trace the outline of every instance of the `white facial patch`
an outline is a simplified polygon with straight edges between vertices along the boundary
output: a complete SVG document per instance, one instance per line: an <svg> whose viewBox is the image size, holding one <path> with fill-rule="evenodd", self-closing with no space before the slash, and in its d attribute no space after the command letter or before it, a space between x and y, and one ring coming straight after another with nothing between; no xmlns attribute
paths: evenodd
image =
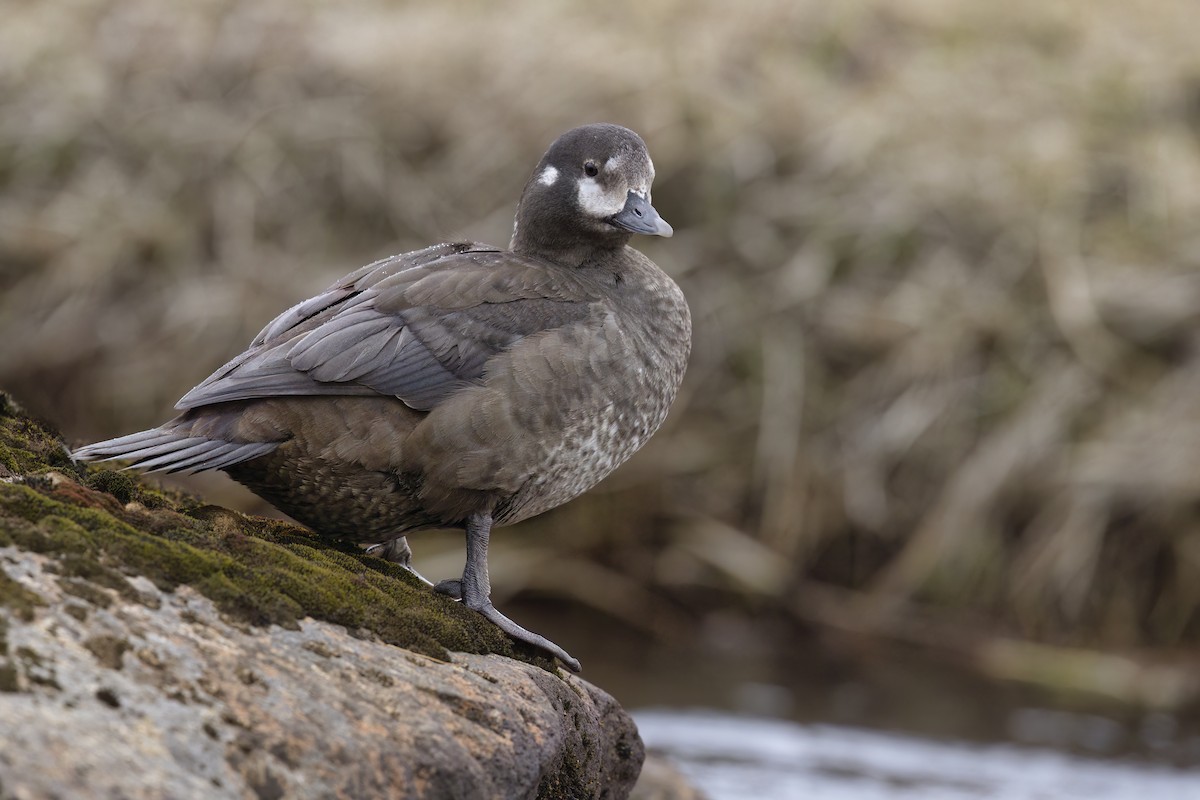
<svg viewBox="0 0 1200 800"><path fill-rule="evenodd" d="M559 171L553 166L547 166L538 177L538 182L544 186L552 186L557 180L559 176Z"/></svg>
<svg viewBox="0 0 1200 800"><path fill-rule="evenodd" d="M598 218L605 218L615 215L623 209L626 201L625 193L615 196L611 193L606 193L602 186L593 178L586 177L579 181L577 194L580 208L589 215Z"/></svg>

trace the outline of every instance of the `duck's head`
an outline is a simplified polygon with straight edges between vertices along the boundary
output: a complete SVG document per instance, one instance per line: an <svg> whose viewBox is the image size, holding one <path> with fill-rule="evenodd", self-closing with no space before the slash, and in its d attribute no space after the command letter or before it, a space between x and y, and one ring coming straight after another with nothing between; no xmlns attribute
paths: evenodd
<svg viewBox="0 0 1200 800"><path fill-rule="evenodd" d="M634 233L670 237L673 231L651 205L651 188L655 169L642 138L630 129L611 124L590 124L570 130L555 140L532 173L518 205L511 249L532 253L565 263L585 261L588 253L622 248Z"/></svg>

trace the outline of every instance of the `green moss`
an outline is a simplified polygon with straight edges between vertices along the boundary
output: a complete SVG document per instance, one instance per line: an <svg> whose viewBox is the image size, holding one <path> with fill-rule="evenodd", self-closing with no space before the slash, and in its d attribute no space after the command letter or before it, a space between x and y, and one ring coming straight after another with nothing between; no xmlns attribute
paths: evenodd
<svg viewBox="0 0 1200 800"><path fill-rule="evenodd" d="M88 469L85 482L88 487L110 495L122 505L137 503L148 509L175 508L188 503L189 499L179 493L157 490L140 484L133 474L99 465Z"/></svg>
<svg viewBox="0 0 1200 800"><path fill-rule="evenodd" d="M7 608L19 618L27 621L32 619L34 608L45 604L42 597L11 578L4 572L0 570L0 606ZM4 644L5 636L4 620L0 617L0 644ZM0 646L0 656L5 651Z"/></svg>
<svg viewBox="0 0 1200 800"><path fill-rule="evenodd" d="M7 395L0 393L0 459L17 477L0 483L0 546L12 545L51 557L57 563L62 589L97 606L112 604L112 590L128 599L139 599L126 576L143 576L165 591L187 583L212 600L224 614L251 625L275 624L294 629L305 616L345 625L349 630L444 660L448 650L511 655L553 669L553 664L524 646L517 647L495 627L461 605L432 592L400 567L365 554L355 546L324 541L309 531L281 521L249 517L184 496L158 492L143 486L136 475L71 463L61 442L51 429L24 416ZM29 605L33 601L0 582L0 603Z"/></svg>
<svg viewBox="0 0 1200 800"><path fill-rule="evenodd" d="M82 556L90 555L89 538L86 531L76 522L64 516L48 515L38 521L37 527L33 529L46 538L38 543L44 551L49 551L76 554Z"/></svg>
<svg viewBox="0 0 1200 800"><path fill-rule="evenodd" d="M319 641L310 641L302 644L303 649L307 650L315 654L324 658L339 658L340 654L323 642Z"/></svg>
<svg viewBox="0 0 1200 800"><path fill-rule="evenodd" d="M109 669L118 670L122 667L124 653L132 647L126 639L110 635L96 635L85 640L83 644L93 655L100 664Z"/></svg>
<svg viewBox="0 0 1200 800"><path fill-rule="evenodd" d="M128 473L104 469L96 469L88 475L86 483L89 487L109 494L124 505L134 501L138 494L138 485Z"/></svg>
<svg viewBox="0 0 1200 800"><path fill-rule="evenodd" d="M53 469L71 472L82 476L82 467L74 464L64 443L51 427L28 416L9 394L0 391L0 468L14 475L38 474Z"/></svg>
<svg viewBox="0 0 1200 800"><path fill-rule="evenodd" d="M59 578L58 582L62 590L68 594L78 597L99 608L107 608L112 605L113 599L110 593L84 580Z"/></svg>
<svg viewBox="0 0 1200 800"><path fill-rule="evenodd" d="M8 663L0 663L0 693L14 693L20 690L19 676L15 665Z"/></svg>
<svg viewBox="0 0 1200 800"><path fill-rule="evenodd" d="M52 662L48 662L38 652L28 647L18 647L13 654L18 665L16 670L22 673L30 683L61 691Z"/></svg>
<svg viewBox="0 0 1200 800"><path fill-rule="evenodd" d="M395 682L393 678L380 670L375 668L368 668L370 669L360 670L359 674L365 678L377 684L386 688L391 688Z"/></svg>

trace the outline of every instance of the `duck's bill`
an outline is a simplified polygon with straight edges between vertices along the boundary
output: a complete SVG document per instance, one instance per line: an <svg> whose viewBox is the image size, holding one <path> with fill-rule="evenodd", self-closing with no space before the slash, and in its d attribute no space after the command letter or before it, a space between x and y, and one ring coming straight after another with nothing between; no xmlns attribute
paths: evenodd
<svg viewBox="0 0 1200 800"><path fill-rule="evenodd" d="M630 232L642 234L669 237L673 235L673 227L662 219L647 199L630 190L624 208L608 220L614 225Z"/></svg>

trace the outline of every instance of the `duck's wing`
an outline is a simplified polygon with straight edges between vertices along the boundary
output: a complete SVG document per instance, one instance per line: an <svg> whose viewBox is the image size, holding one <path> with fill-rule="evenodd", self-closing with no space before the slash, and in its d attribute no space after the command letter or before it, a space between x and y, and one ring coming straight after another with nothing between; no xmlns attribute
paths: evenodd
<svg viewBox="0 0 1200 800"><path fill-rule="evenodd" d="M374 263L345 278L320 295L296 305L269 323L246 350L185 395L175 407L186 410L228 401L281 396L391 395L417 410L429 410L462 386L482 381L486 362L525 336L567 325L588 316L595 298L585 283L547 265L476 245L443 245Z"/></svg>

